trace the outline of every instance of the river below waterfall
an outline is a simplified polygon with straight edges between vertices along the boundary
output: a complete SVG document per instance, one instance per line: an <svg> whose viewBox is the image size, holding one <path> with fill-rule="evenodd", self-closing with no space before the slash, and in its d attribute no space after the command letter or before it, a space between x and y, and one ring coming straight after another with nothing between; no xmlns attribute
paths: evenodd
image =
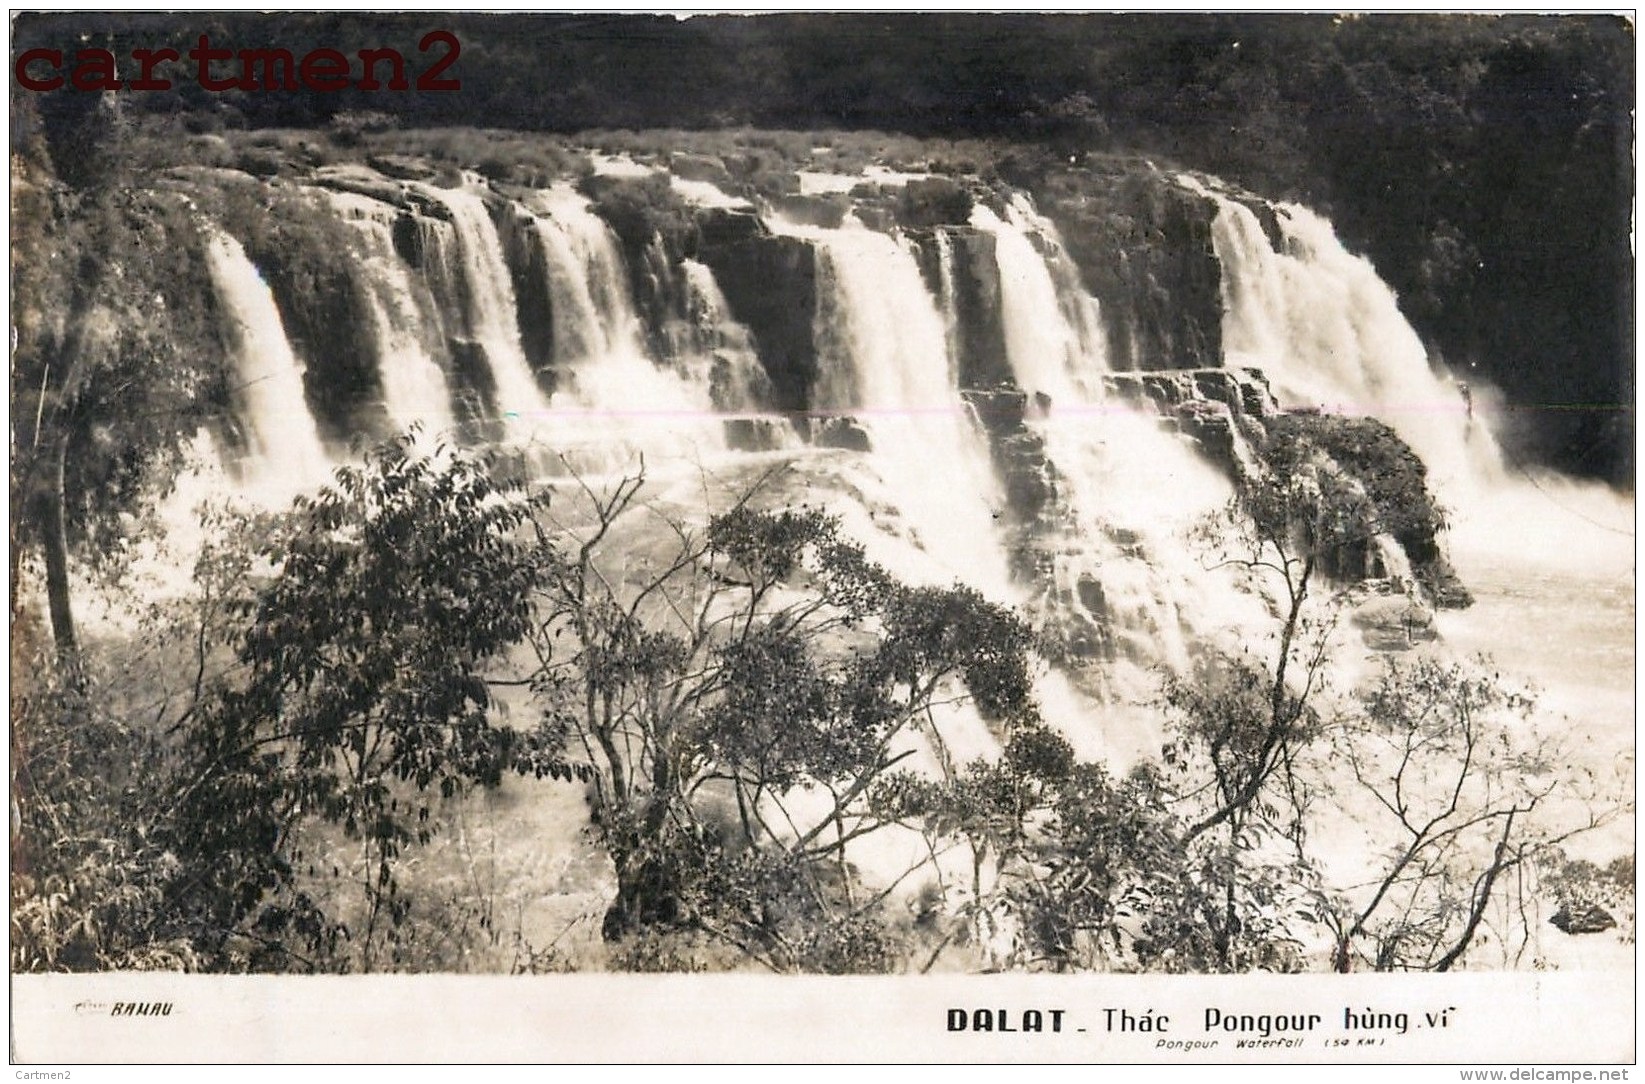
<svg viewBox="0 0 1645 1084"><path fill-rule="evenodd" d="M1528 682L1542 710L1568 719L1573 756L1583 765L1607 776L1630 793L1634 767L1636 670L1635 665L1636 609L1632 499L1594 487L1549 480L1523 481L1499 488L1490 508L1474 517L1459 517L1452 545L1453 558L1476 600L1473 607L1440 616L1441 636L1459 655L1488 654L1507 679ZM1632 851L1635 832L1631 815L1570 844L1571 853L1601 861Z"/></svg>

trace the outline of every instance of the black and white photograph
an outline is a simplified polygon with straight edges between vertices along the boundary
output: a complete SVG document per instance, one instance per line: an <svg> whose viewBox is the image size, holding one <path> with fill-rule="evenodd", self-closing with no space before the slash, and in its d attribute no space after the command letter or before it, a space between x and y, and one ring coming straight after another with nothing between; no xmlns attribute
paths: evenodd
<svg viewBox="0 0 1645 1084"><path fill-rule="evenodd" d="M10 30L10 1058L22 1066L180 1062L1050 1062L1629 1066L1636 1062L1634 21L1631 13L236 12L12 12Z"/></svg>

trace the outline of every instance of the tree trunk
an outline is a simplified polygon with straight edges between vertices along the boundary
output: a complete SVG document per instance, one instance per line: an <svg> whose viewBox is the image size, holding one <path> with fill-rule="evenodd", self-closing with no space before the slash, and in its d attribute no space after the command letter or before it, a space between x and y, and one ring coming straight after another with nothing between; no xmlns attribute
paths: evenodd
<svg viewBox="0 0 1645 1084"><path fill-rule="evenodd" d="M677 924L680 918L678 872L668 861L636 847L614 855L618 882L616 897L608 908L602 923L602 938L607 941L619 940L628 934L650 927L668 927Z"/></svg>
<svg viewBox="0 0 1645 1084"><path fill-rule="evenodd" d="M1519 860L1507 861L1506 857L1514 823L1517 812L1509 812L1502 835L1495 848L1492 864L1483 875L1473 901L1468 921L1457 942L1434 966L1435 972L1448 972L1467 950L1482 920L1498 875Z"/></svg>
<svg viewBox="0 0 1645 1084"><path fill-rule="evenodd" d="M78 673L80 658L79 644L73 614L69 579L64 487L67 437L56 440L47 468L48 474L39 499L41 541L46 565L46 585L49 613L59 661L66 674Z"/></svg>

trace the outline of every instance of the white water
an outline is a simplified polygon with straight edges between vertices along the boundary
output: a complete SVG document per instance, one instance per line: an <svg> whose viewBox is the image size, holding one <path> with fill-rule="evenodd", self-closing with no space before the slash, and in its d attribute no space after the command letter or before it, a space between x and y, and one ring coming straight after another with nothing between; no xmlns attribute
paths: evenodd
<svg viewBox="0 0 1645 1084"><path fill-rule="evenodd" d="M973 210L972 224L994 236L1008 352L1018 386L1024 390L1049 396L1054 411L1060 403L1067 407L1088 406L1102 398L1101 374L1108 370L1106 342L1096 310L1096 301L1082 288L1076 271L1062 254L1062 247L1053 225L1035 212L1021 195L1007 210L1007 221L979 203Z"/></svg>
<svg viewBox="0 0 1645 1084"><path fill-rule="evenodd" d="M757 354L752 336L746 327L733 318L729 305L710 268L688 257L680 262L688 292L687 318L690 322L696 364L709 366L709 372L699 379L713 380L713 366L723 366L721 401L717 404L723 417L742 417L768 421L774 418L762 410L769 382ZM791 443L792 428L784 422L771 427L769 435L780 442Z"/></svg>
<svg viewBox="0 0 1645 1084"><path fill-rule="evenodd" d="M648 356L622 257L612 230L589 207L586 199L567 186L534 192L527 205L536 216L532 227L547 267L551 295L558 388L550 401L555 418L554 446L583 449L582 461L602 447L605 467L636 452L655 459L691 461L724 449L723 423L716 417L706 373L662 367Z"/></svg>
<svg viewBox="0 0 1645 1084"><path fill-rule="evenodd" d="M802 226L778 220L772 228L814 240L822 256L816 324L820 371L815 408L824 413L854 418L867 433L873 450L870 462L914 531L922 548L952 577L971 584L998 601L1015 596L995 523L1005 500L990 463L985 438L957 392L944 321L906 241L850 223L839 230Z"/></svg>
<svg viewBox="0 0 1645 1084"><path fill-rule="evenodd" d="M393 239L394 208L364 196L327 190L325 194L341 217L356 229L362 249L379 352L377 360L385 406L397 427L403 431L417 425L428 440L456 430L450 391L444 371L425 346L432 333L417 303L417 294L409 269L399 257Z"/></svg>
<svg viewBox="0 0 1645 1084"><path fill-rule="evenodd" d="M1275 252L1254 211L1186 174L1178 183L1217 202L1212 238L1223 269L1224 347L1228 365L1261 367L1283 407L1318 407L1330 413L1374 416L1389 424L1425 460L1433 484L1447 502L1464 501L1472 491L1503 478L1500 454L1486 424L1476 418L1459 384L1433 369L1420 339L1399 311L1396 297L1367 261L1344 250L1329 223L1308 209L1292 204L1275 205L1285 251Z"/></svg>
<svg viewBox="0 0 1645 1084"><path fill-rule="evenodd" d="M1419 338L1397 309L1397 299L1367 261L1345 252L1326 220L1299 206L1277 207L1284 251L1276 254L1250 209L1190 177L1180 183L1217 201L1219 211L1212 236L1224 268L1225 346L1231 363L1262 366L1282 403L1378 417L1396 430L1427 463L1432 487L1449 512L1449 529L1442 538L1454 566L1477 600L1471 608L1438 614L1439 651L1451 658L1484 656L1505 687L1531 690L1539 711L1531 724L1548 737L1542 748L1558 771L1575 773L1588 796L1565 790L1541 804L1535 820L1556 832L1584 823L1595 811L1616 814L1633 789L1635 746L1635 501L1599 485L1507 468L1489 426L1489 410L1477 411L1458 383L1432 367ZM1565 844L1570 853L1602 863L1635 847L1634 818L1621 815ZM1583 966L1617 966L1589 950L1610 938L1570 938L1546 927L1545 915L1537 924L1542 953Z"/></svg>
<svg viewBox="0 0 1645 1084"><path fill-rule="evenodd" d="M1448 651L1493 651L1509 677L1534 680L1548 710L1563 716L1583 762L1597 769L1632 770L1633 503L1594 487L1502 474L1489 434L1448 379L1431 371L1420 343L1367 263L1344 252L1325 222L1298 207L1282 209L1286 253L1274 253L1250 209L1189 180L1220 202L1215 239L1224 267L1228 364L1263 366L1286 403L1374 413L1396 427L1430 464L1453 509L1452 557L1480 604L1437 620ZM1206 558L1187 543L1188 528L1228 499L1230 485L1181 438L1102 394L1107 355L1095 309L1049 223L1019 198L1000 216L980 207L972 223L995 236L1008 359L1020 385L1050 398L1049 411L1029 422L1043 438L1072 520L1069 537L1054 539L1053 588L1071 598L1084 578L1101 583L1124 672L1136 682L1109 684L1103 704L1061 671L1045 675L1036 688L1047 720L1067 734L1082 757L1127 762L1157 755L1160 733L1147 664L1184 667L1206 642L1248 642L1274 624L1258 595L1205 568ZM967 580L1000 601L1018 602L1023 590L1009 581L994 516L1004 504L983 437L958 396L953 252L947 236L936 234L939 288L934 298L905 239L852 226L830 230L771 223L820 246L819 408L860 421L875 450L866 456L821 456L865 496L840 502L847 529L869 541L870 555L911 581ZM648 355L621 254L609 229L570 188L530 196L531 230L548 267L558 388L551 400L537 386L518 339L513 286L494 226L477 192L427 190L453 210L456 241L432 256L455 256L467 300L463 319L485 346L512 438L620 456L699 453L722 448L721 418L761 404L763 368L705 264L678 264L700 345L662 365ZM226 238L211 247L213 276L238 329L248 444L244 489L299 488L323 480L330 463L304 399L301 367L287 343L272 296L238 246ZM352 216L361 233L376 305L385 400L396 421L450 418L451 403L411 278L378 212ZM891 833L852 853L863 869L888 880L922 857L915 837ZM998 754L997 740L972 712L944 716L942 733L958 759ZM1587 844L1601 861L1632 846L1632 824L1625 821ZM941 771L932 747L919 754L929 774Z"/></svg>
<svg viewBox="0 0 1645 1084"><path fill-rule="evenodd" d="M1263 617L1259 603L1223 576L1207 571L1208 555L1197 553L1187 540L1192 527L1227 504L1233 493L1230 483L1179 435L1161 430L1157 421L1103 395L1101 378L1108 368L1106 351L1092 300L1061 256L1061 244L1053 225L1024 203L1011 207L1010 222L979 206L972 223L994 235L1008 356L1019 386L1050 397L1049 409L1029 422L1044 439L1047 455L1058 468L1062 495L1077 524L1078 543L1064 547L1055 568L1057 594L1072 601L1082 578L1100 583L1123 655L1185 671L1197 641L1233 629L1256 627Z"/></svg>
<svg viewBox="0 0 1645 1084"><path fill-rule="evenodd" d="M418 185L420 192L442 203L451 213L456 235L459 262L466 285L467 324L483 350L496 390L496 405L512 442L527 443L545 434L549 405L522 350L515 310L516 301L511 276L503 257L499 236L482 197L473 188L445 189L430 185Z"/></svg>
<svg viewBox="0 0 1645 1084"><path fill-rule="evenodd" d="M272 500L320 485L333 467L305 398L302 367L289 344L274 297L237 240L214 231L207 247L211 276L228 313L236 342L235 361L238 383L236 390L247 448L241 464L242 485L268 497Z"/></svg>

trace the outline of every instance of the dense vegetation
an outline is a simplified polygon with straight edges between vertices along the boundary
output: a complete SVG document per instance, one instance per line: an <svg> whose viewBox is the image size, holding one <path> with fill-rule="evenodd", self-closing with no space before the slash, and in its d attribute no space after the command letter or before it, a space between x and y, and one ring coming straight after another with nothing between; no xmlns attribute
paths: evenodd
<svg viewBox="0 0 1645 1084"><path fill-rule="evenodd" d="M1384 533L1430 545L1440 522L1419 461L1379 423L1303 416L1274 420L1260 469L1205 537L1274 604L1271 636L1165 683L1163 758L1122 775L1078 758L1033 691L1042 645L1019 618L964 587L912 587L871 562L828 515L766 505L761 480L689 514L651 498L643 473L603 485L527 486L503 462L396 439L286 510L261 515L211 511L185 581L157 594L131 579L165 532L146 518L202 425L230 431L215 291L201 277L200 210L233 227L279 289L341 301L285 314L307 353L358 378L318 414L344 434L371 393L360 314L318 253L345 242L287 186L223 181L206 209L175 175L141 186L143 168L191 163L277 178L301 164L417 155L436 176L472 167L505 184L584 170L555 140L425 125L474 119L554 130L667 124L693 126L691 148L714 152L726 124L783 125L730 163L750 187L780 196L819 126L882 126L830 141L841 166L917 153L951 171L1035 170L1070 153L1144 151L1333 204L1410 280L1410 309L1439 343L1540 395L1619 396L1616 210L1622 71L1609 21L1383 22L796 16L754 20L544 19L527 24L463 15L463 94L368 98L198 92L114 100L68 92L20 99L14 141L13 511L14 969L271 971L753 968L842 972L994 967L1187 971L1450 968L1473 960L1504 901L1529 914L1539 873L1572 923L1626 909L1625 871L1564 860L1563 839L1617 813L1527 721L1530 704L1491 675L1427 662L1391 666L1361 691L1332 694L1323 682L1342 599L1328 581ZM1513 140L1472 122L1548 81L1583 87L1530 151L1556 208L1593 226L1563 269L1573 327L1499 334L1484 314L1546 284L1525 251L1509 287L1478 266L1547 206L1522 192L1501 206L1469 189L1486 154L1511 186ZM559 807L587 836L564 846L595 896L599 950L580 957L534 939L468 850L467 813L505 791ZM412 55L421 22L311 16L130 19L106 41L117 50L189 43L201 32L240 45L396 44ZM595 204L634 249L686 226L662 183L583 181ZM1343 818L1339 801L1382 819L1371 893L1335 892L1312 833ZM950 183L906 192L900 213L926 222L962 219L971 197ZM877 880L863 869L863 849L886 837L918 840L913 865ZM954 721L985 733L1000 755L966 759L947 745ZM667 150L684 135L606 131L601 144ZM1593 798L1591 820L1540 820L1554 796ZM1534 365L1524 350L1587 350L1593 364ZM19 49L70 24L35 17L18 22ZM1410 139L1412 112L1447 127L1449 140ZM1575 382L1551 392L1534 382L1563 371ZM75 623L94 602L115 621Z"/></svg>
<svg viewBox="0 0 1645 1084"><path fill-rule="evenodd" d="M999 137L1068 152L1127 151L1222 175L1267 195L1295 197L1329 212L1352 247L1366 252L1401 296L1406 313L1447 362L1503 386L1516 408L1515 449L1561 468L1625 483L1632 475L1631 167L1633 80L1631 26L1614 16L872 15L787 14L755 17L441 15L438 24L461 39L461 92L211 93L180 79L174 92L129 95L132 107L178 117L193 127L313 127L344 111L382 110L409 126L486 124L561 133L600 128L878 129L924 137ZM13 48L105 42L123 57L131 47L188 49L203 33L234 48L395 47L412 59L432 17L213 14L183 20L167 15L21 17ZM91 95L62 91L39 96L67 163L85 138L78 121Z"/></svg>
<svg viewBox="0 0 1645 1084"><path fill-rule="evenodd" d="M1511 964L1530 942L1512 916L1533 907L1528 870L1551 871L1561 904L1621 906L1598 872L1564 864L1558 844L1616 814L1602 799L1578 820L1534 815L1553 796L1594 797L1496 676L1431 661L1393 664L1357 697L1329 696L1323 681L1339 599L1323 578L1342 550L1394 525L1328 457L1293 444L1287 472L1252 481L1213 532L1223 560L1268 583L1278 606L1273 634L1238 657L1211 657L1166 685L1164 756L1122 775L1078 758L1033 696L1035 639L1019 619L966 588L913 588L898 582L816 510L761 508L766 475L702 524L644 501L641 474L604 486L525 487L500 463L403 441L386 446L280 515L213 514L187 589L131 611L138 628L87 638L71 667L53 659L28 612L14 627L13 746L18 821L13 884L13 966L29 970L152 968L222 971L482 970L593 967L851 972L964 967L1154 970L1451 969L1489 928ZM601 857L587 878L601 897L601 949L568 954L529 938L471 854L435 858L445 836L465 834L465 810L510 781L540 803L565 787L583 795L588 842ZM1371 894L1335 890L1313 839L1349 808L1388 811ZM921 839L901 872L865 874L862 850L883 834ZM966 726L986 728L1002 755L962 759L949 743Z"/></svg>

